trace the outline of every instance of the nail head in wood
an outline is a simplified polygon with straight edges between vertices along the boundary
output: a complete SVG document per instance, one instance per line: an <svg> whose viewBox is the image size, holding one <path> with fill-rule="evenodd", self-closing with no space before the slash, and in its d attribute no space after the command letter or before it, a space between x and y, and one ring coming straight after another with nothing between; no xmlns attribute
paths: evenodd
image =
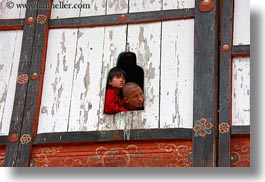
<svg viewBox="0 0 265 182"><path fill-rule="evenodd" d="M29 17L26 22L28 22L26 23L30 25L34 23L34 18L33 17Z"/></svg>
<svg viewBox="0 0 265 182"><path fill-rule="evenodd" d="M119 20L121 21L125 21L127 18L127 16L123 14L119 16Z"/></svg>
<svg viewBox="0 0 265 182"><path fill-rule="evenodd" d="M37 80L39 78L39 74L37 73L33 73L31 76L32 81L33 80Z"/></svg>
<svg viewBox="0 0 265 182"><path fill-rule="evenodd" d="M223 52L227 52L231 50L229 49L231 49L229 45L226 44L222 46L222 50Z"/></svg>
<svg viewBox="0 0 265 182"><path fill-rule="evenodd" d="M214 8L214 4L213 0L203 0L199 3L199 7L200 11L204 12L208 12L212 10Z"/></svg>
<svg viewBox="0 0 265 182"><path fill-rule="evenodd" d="M13 143L17 142L19 138L17 134L11 134L9 137L9 142Z"/></svg>

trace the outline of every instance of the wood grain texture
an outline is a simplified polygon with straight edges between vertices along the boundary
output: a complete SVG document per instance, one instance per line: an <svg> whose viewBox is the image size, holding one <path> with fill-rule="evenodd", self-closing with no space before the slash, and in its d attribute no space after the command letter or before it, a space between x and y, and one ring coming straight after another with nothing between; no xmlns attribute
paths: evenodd
<svg viewBox="0 0 265 182"><path fill-rule="evenodd" d="M5 147L4 146L0 146L0 167L3 167L5 155Z"/></svg>
<svg viewBox="0 0 265 182"><path fill-rule="evenodd" d="M34 167L192 167L191 157L192 149L190 140L174 140L172 141L152 141L113 143L104 143L76 145L71 145L41 146L33 148L31 166Z"/></svg>
<svg viewBox="0 0 265 182"><path fill-rule="evenodd" d="M246 57L242 57L244 58L233 58L232 69L232 119L232 125L250 125L250 58Z"/></svg>
<svg viewBox="0 0 265 182"><path fill-rule="evenodd" d="M233 45L249 45L250 43L250 0L243 0L245 1L239 0L235 0L234 13L234 24L233 41Z"/></svg>
<svg viewBox="0 0 265 182"><path fill-rule="evenodd" d="M194 59L194 54L192 50L194 49L194 20L181 20L179 21L170 21L162 23L162 36L161 55L161 59L160 98L160 127L163 128L191 128L193 119L193 93Z"/></svg>
<svg viewBox="0 0 265 182"><path fill-rule="evenodd" d="M251 163L250 158L251 155L250 150L251 150L250 145L250 138L248 137L244 138L232 138L231 141L231 167L250 167Z"/></svg>
<svg viewBox="0 0 265 182"><path fill-rule="evenodd" d="M22 7L20 8L16 6L18 5L25 5L27 2L27 0L20 0L12 1L4 0L0 0L0 19L12 19L23 18L25 17L26 7Z"/></svg>
<svg viewBox="0 0 265 182"><path fill-rule="evenodd" d="M173 0L175 1L169 0L163 0L163 10L174 9L178 9L193 8L195 7L195 0Z"/></svg>
<svg viewBox="0 0 265 182"><path fill-rule="evenodd" d="M13 107L15 93L16 87L16 82L19 62L22 39L23 31L2 31L0 34L0 52L1 56L0 63L0 135L8 135Z"/></svg>

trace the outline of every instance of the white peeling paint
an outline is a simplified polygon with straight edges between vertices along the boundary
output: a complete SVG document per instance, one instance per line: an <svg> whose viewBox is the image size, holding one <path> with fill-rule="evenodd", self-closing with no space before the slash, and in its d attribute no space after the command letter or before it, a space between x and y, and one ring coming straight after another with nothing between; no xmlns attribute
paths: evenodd
<svg viewBox="0 0 265 182"><path fill-rule="evenodd" d="M23 4L24 6L27 2L27 0L12 0L14 1L6 0L0 0L0 19L12 19L23 18L25 17L26 7L23 8ZM21 6L20 8L17 6Z"/></svg>

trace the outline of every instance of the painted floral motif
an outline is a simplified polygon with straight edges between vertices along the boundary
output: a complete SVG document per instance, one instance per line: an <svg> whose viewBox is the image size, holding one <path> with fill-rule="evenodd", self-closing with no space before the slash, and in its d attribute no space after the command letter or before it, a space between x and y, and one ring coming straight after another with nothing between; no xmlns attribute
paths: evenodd
<svg viewBox="0 0 265 182"><path fill-rule="evenodd" d="M44 24L46 22L47 18L47 16L45 15L38 15L37 20L38 23L40 24Z"/></svg>
<svg viewBox="0 0 265 182"><path fill-rule="evenodd" d="M210 117L209 119L203 118L199 119L201 120L196 120L195 122L195 126L193 128L196 137L199 136L204 137L208 134L211 134L212 133L212 129L213 125L211 121L213 120Z"/></svg>
<svg viewBox="0 0 265 182"><path fill-rule="evenodd" d="M230 125L227 123L223 123L219 124L219 132L222 133L226 133L230 131Z"/></svg>
<svg viewBox="0 0 265 182"><path fill-rule="evenodd" d="M21 74L17 77L17 81L19 84L23 84L27 82L29 77L28 76L27 74Z"/></svg>
<svg viewBox="0 0 265 182"><path fill-rule="evenodd" d="M249 167L250 165L250 140L248 139L236 138L231 140L231 167Z"/></svg>
<svg viewBox="0 0 265 182"><path fill-rule="evenodd" d="M49 156L53 156L61 151L62 147L44 147L39 149L37 155L36 153L36 157L33 158L31 164L32 162L31 166L33 167L37 166L35 167L49 167L48 163L50 162L49 158L51 157Z"/></svg>
<svg viewBox="0 0 265 182"><path fill-rule="evenodd" d="M192 167L192 160L190 156L192 155L192 147L190 146L184 145L176 146L175 144L171 143L159 143L157 144L159 149L169 153L174 153L175 157L174 163L171 163L166 166L168 167Z"/></svg>

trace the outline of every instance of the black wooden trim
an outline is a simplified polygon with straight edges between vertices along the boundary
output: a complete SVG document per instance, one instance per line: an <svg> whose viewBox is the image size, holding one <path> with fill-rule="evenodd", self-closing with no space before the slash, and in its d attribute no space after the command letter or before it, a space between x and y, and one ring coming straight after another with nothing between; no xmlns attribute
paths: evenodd
<svg viewBox="0 0 265 182"><path fill-rule="evenodd" d="M7 140L7 136L0 136L0 147L2 145L6 145Z"/></svg>
<svg viewBox="0 0 265 182"><path fill-rule="evenodd" d="M23 119L25 108L26 99L27 95L28 83L29 82L22 84L17 83L16 86L16 90L15 94L13 111L12 113L9 134L9 136L13 134L17 134L20 139L21 135L21 130L23 123ZM29 76L32 58L35 29L35 24L27 25L29 24L24 24L24 27L22 45L20 59L18 71L18 75L23 74L28 74ZM6 153L4 162L4 166L7 167L15 167L17 162L19 146L19 139L17 142L13 143L7 141L7 144L5 153ZM25 18L29 17L33 17L35 20L36 18L37 10L35 9L27 9ZM27 3L30 8L32 4L37 3L33 0L28 0Z"/></svg>
<svg viewBox="0 0 265 182"><path fill-rule="evenodd" d="M12 30L23 29L24 21L24 19L0 19L0 30Z"/></svg>
<svg viewBox="0 0 265 182"><path fill-rule="evenodd" d="M78 27L87 27L106 26L124 24L132 24L150 22L156 22L164 20L186 19L190 18L194 18L194 11L193 7L188 9L170 10L145 12L135 13L124 14L125 16L126 14L126 20L122 21L119 20L119 16L123 14L106 15L97 16L83 17L70 18L60 19L53 19L49 20L49 27L52 28L57 28Z"/></svg>
<svg viewBox="0 0 265 182"><path fill-rule="evenodd" d="M222 1L222 6L221 11L222 9L221 26L221 37L220 58L219 91L219 124L224 123L229 125L230 127L231 123L230 115L231 113L231 105L230 101L231 91L231 84L230 80L231 76L231 50L225 52L221 49L223 45L232 45L233 17L233 0L228 0L226 1ZM218 152L218 167L230 167L230 138L231 136L229 131L225 133L219 133Z"/></svg>
<svg viewBox="0 0 265 182"><path fill-rule="evenodd" d="M231 131L232 135L246 135L250 134L250 126L249 125L247 126L232 126L232 127Z"/></svg>
<svg viewBox="0 0 265 182"><path fill-rule="evenodd" d="M21 131L21 135L26 134L30 135L32 139L33 137L34 118L36 111L36 107L38 95L39 87L39 79L33 80L35 79L30 79L29 81L25 106L25 109L23 117L23 123ZM40 76L42 64L46 63L42 63L43 57L46 50L45 43L46 38L47 40L48 32L48 24L47 22L43 24L38 23L36 26L35 36L34 41L34 46L33 44L34 51L32 57L32 63L30 69L30 76L34 73L36 73ZM29 166L30 160L30 154L32 146L32 141L27 144L25 144L19 143L18 158L17 163L17 167L25 167ZM46 15L48 18L49 9L43 9L45 8L41 9L38 9L37 15ZM47 0L39 0L38 3L45 4L43 3L48 3Z"/></svg>
<svg viewBox="0 0 265 182"><path fill-rule="evenodd" d="M170 128L172 129L139 129L131 130L123 131L125 130L102 131L77 132L66 132L48 133L38 134L34 140L34 144L46 144L61 143L78 142L76 143L85 142L111 141L146 140L169 139L190 139L191 141L192 135L192 129L175 128L177 129Z"/></svg>
<svg viewBox="0 0 265 182"><path fill-rule="evenodd" d="M200 136L196 136L193 131L193 167L211 167L215 166L215 146L216 130L215 132L217 118L216 113L217 106L216 105L216 99L218 98L217 91L217 83L216 76L218 52L218 29L217 20L218 16L217 12L218 8L218 4L217 1L213 1L214 7L211 11L203 12L199 10L199 4L202 0L196 0L195 7L195 26L194 28L195 32L194 65L194 74L193 117L194 122L192 126L196 125L195 121L205 118L212 121L213 127L211 128L212 132L204 137Z"/></svg>
<svg viewBox="0 0 265 182"><path fill-rule="evenodd" d="M233 46L232 50L232 54L235 55L239 56L242 55L250 55L250 45L236 45L238 46Z"/></svg>

